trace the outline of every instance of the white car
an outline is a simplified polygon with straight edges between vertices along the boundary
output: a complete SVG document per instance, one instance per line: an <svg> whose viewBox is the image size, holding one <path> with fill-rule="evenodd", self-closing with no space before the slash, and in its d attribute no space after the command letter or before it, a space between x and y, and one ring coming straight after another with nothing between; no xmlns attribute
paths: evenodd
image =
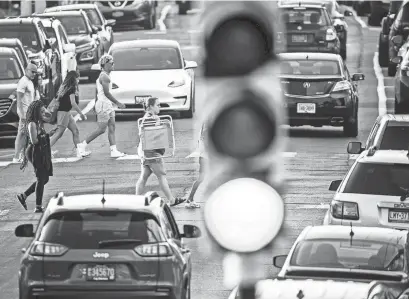
<svg viewBox="0 0 409 299"><path fill-rule="evenodd" d="M116 42L111 47L109 53L114 59L114 69L111 73L111 78L113 85L111 93L115 98L127 107L123 109L116 108L116 114L140 113L144 113L143 102L150 97L156 97L160 100L161 111L176 111L181 113L183 117L192 118L195 107L195 82L193 72L189 72L189 70L197 67L197 63L192 61L185 61L182 54L179 43L172 40L137 40L133 41ZM100 65L93 65L92 70L100 70Z"/></svg>
<svg viewBox="0 0 409 299"><path fill-rule="evenodd" d="M383 227L401 229L409 229L409 164L408 151L388 150L377 150L373 148L363 152L357 159L346 175L343 180L332 181L329 190L336 192L325 216L323 225L348 225Z"/></svg>

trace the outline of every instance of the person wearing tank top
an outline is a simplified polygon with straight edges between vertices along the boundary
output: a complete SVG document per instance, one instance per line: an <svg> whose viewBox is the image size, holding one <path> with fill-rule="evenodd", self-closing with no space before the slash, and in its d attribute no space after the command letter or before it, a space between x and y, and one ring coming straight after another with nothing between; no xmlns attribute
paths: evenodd
<svg viewBox="0 0 409 299"><path fill-rule="evenodd" d="M110 153L112 158L116 158L124 156L125 154L119 151L116 146L115 133L115 106L116 106L122 109L126 107L111 95L112 83L110 78L110 74L114 67L114 61L112 55L103 55L99 62L102 71L96 82L97 94L95 106L95 111L97 116L98 128L93 132L82 142L84 151L88 144L101 135L108 129L108 138L110 145Z"/></svg>

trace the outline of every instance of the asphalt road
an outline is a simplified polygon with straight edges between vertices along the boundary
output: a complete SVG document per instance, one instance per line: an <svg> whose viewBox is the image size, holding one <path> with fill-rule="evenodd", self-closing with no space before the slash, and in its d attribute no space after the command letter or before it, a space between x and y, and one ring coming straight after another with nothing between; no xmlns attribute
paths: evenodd
<svg viewBox="0 0 409 299"><path fill-rule="evenodd" d="M379 29L365 27L351 16L348 20L349 27L347 64L351 73L361 72L365 74L365 80L359 83L360 102L359 115L359 136L355 139L343 137L341 128L313 128L307 127L291 129L285 162L288 180L288 187L284 196L286 207L286 219L271 256L279 254L286 254L297 236L305 226L321 224L332 195L328 190L331 180L342 178L351 164L350 158L346 152L347 142L354 140L365 140L374 121L383 107L393 108L393 103L389 100L379 103L377 89L378 79L375 75L373 62L376 49ZM58 191L63 191L68 194L95 193L101 192L103 177L106 181L106 193L134 193L135 184L140 172L139 160L132 159L136 153L138 139L136 118L117 122L117 147L131 155L129 159L113 159L109 157L109 146L106 135L101 136L90 145L92 156L78 161L73 156L73 145L69 131L55 146L59 151L55 166L55 173L46 187L45 196L46 201ZM18 165L9 164L14 145L1 140L0 159L0 291L2 298L18 298L17 275L21 248L27 244L28 240L18 239L14 236L14 228L21 223L36 223L39 217L32 212L34 208L34 198L29 198L29 211L24 211L15 198L16 194L25 190L34 179L30 167L24 172L20 171ZM192 298L211 299L226 298L229 292L223 285L222 259L219 253L208 254L208 238L204 236L196 240L185 240L192 250L193 263ZM191 185L196 177L198 168L197 159L185 159L194 148L198 131L196 119L176 119L174 120L177 149L175 158L166 159L169 183L175 195L182 196L188 193ZM168 38L178 40L184 48L186 59L194 59L195 51L191 46L195 36L194 15L178 16L171 13L165 21L167 28L166 33L162 32L128 31L115 34L116 41L140 38ZM189 223L197 225L204 231L202 210L188 210L181 206L173 209L180 226ZM82 84L81 89L81 107L85 108L93 96L94 88L93 84ZM88 121L78 123L82 139L86 136L96 125L90 112ZM198 77L196 91L198 110L204 102L203 85ZM269 257L265 262L265 270L272 275L276 272ZM148 184L147 190L160 190L157 181L154 177ZM387 98L394 97L388 93Z"/></svg>

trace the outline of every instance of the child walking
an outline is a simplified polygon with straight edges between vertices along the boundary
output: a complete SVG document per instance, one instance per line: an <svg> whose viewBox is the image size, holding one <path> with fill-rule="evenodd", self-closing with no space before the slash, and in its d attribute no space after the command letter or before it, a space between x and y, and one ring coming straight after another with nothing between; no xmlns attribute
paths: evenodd
<svg viewBox="0 0 409 299"><path fill-rule="evenodd" d="M166 172L164 168L164 163L162 157L164 153L164 149L152 150L142 152L142 145L139 141L138 154L141 158L141 175L136 184L136 195L142 195L147 182L151 174L154 173L157 177L161 188L170 203L170 206L175 206L180 204L186 201L186 199L175 197L172 194L166 178ZM157 121L156 125L160 125L160 119L158 115L160 111L159 101L158 98L150 97L144 105L146 113L143 118L143 122L146 121ZM156 158L154 159L144 159L144 157L149 158Z"/></svg>
<svg viewBox="0 0 409 299"><path fill-rule="evenodd" d="M44 188L48 181L50 176L53 176L53 168L51 154L51 150L49 134L47 134L44 128L44 123L50 116L43 103L41 100L33 101L28 108L26 117L29 136L29 143L25 153L25 157L22 164L21 169L24 169L27 164L27 160L33 165L35 174L37 179L25 192L17 195L17 198L21 205L27 210L26 200L31 194L36 193L36 206L35 213L42 213L43 211L42 203Z"/></svg>

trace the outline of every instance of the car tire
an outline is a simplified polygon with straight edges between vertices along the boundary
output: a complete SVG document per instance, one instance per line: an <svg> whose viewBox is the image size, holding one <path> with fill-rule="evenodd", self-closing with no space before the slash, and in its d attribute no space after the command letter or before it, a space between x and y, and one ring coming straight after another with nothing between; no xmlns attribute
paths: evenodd
<svg viewBox="0 0 409 299"><path fill-rule="evenodd" d="M348 119L344 124L343 129L344 136L349 137L357 137L358 135L358 113L357 111L355 117L352 122Z"/></svg>
<svg viewBox="0 0 409 299"><path fill-rule="evenodd" d="M397 69L397 68L396 64L389 62L388 65L388 76L393 77L395 76Z"/></svg>
<svg viewBox="0 0 409 299"><path fill-rule="evenodd" d="M195 109L195 89L193 85L192 87L191 104L189 110L185 112L182 112L181 115L183 118L187 118L189 119L193 118L193 116Z"/></svg>
<svg viewBox="0 0 409 299"><path fill-rule="evenodd" d="M381 35L380 33L378 44L378 62L381 67L388 67L389 61L389 54L388 43L382 43L381 40Z"/></svg>

